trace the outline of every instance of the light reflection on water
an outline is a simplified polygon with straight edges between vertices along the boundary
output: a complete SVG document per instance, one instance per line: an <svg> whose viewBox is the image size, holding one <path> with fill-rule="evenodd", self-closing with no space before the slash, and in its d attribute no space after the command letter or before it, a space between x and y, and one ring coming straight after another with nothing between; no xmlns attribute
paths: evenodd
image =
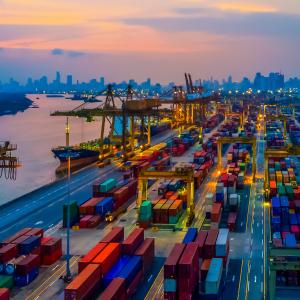
<svg viewBox="0 0 300 300"><path fill-rule="evenodd" d="M17 114L13 116L4 116L0 117L0 140L8 140L12 143L18 145L18 149L17 154L21 162L22 167L18 169L16 181L5 180L4 177L0 178L0 205L55 180L55 170L60 162L54 158L50 149L59 145L65 145L65 136L64 134L66 117L51 117L49 113L58 110L67 110L75 108L83 102L79 101L73 101L62 98L48 98L44 95L29 95L28 97L40 106L37 108L33 108ZM100 131L100 124L99 120L88 124L84 119L74 118L70 118L71 133L70 140L70 144L77 144L81 142L95 139L99 137Z"/></svg>

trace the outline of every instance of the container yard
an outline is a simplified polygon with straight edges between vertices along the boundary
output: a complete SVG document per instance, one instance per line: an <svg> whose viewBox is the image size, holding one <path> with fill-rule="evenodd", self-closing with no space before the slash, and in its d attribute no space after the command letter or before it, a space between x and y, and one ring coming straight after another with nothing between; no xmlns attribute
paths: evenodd
<svg viewBox="0 0 300 300"><path fill-rule="evenodd" d="M38 196L44 214L50 217L47 221L38 214L39 208L26 220L24 205L24 219L14 220L14 224L9 223L14 211L21 208L16 206L1 217L8 228L2 230L0 253L0 299L24 299L28 300L45 299L65 300L114 299L134 300L237 299L300 299L300 159L300 124L295 117L294 108L279 104L268 104L266 99L248 97L200 97L193 89L179 98L180 87L176 87L172 99L127 100L122 108L61 112L56 112L52 115L72 117L100 117L109 121L122 127L118 134L97 140L98 162L87 169L70 175L76 182L69 181L68 189L61 183L40 190ZM60 201L52 201L52 195L61 191Z"/></svg>

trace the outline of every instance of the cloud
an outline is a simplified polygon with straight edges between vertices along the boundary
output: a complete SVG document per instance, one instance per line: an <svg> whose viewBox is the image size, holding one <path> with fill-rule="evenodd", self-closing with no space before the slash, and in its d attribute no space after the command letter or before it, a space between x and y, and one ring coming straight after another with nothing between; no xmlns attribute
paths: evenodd
<svg viewBox="0 0 300 300"><path fill-rule="evenodd" d="M67 56L71 58L74 58L85 55L85 53L83 52L78 51L66 50L58 48L55 48L51 50L51 54L55 56L58 55L63 55Z"/></svg>
<svg viewBox="0 0 300 300"><path fill-rule="evenodd" d="M123 20L125 24L150 27L159 31L174 32L183 32L187 31L194 32L205 32L222 35L245 36L261 36L266 37L271 36L276 37L280 36L291 37L298 37L300 34L300 15L296 15L279 13L251 13L223 12L219 9L215 9L215 14L195 15L187 8L182 8L176 12L181 12L181 15L177 16L150 18L133 18ZM201 9L198 9L198 13L201 13Z"/></svg>
<svg viewBox="0 0 300 300"><path fill-rule="evenodd" d="M52 49L51 52L52 55L63 55L64 54L64 50L63 49L55 48L56 49Z"/></svg>

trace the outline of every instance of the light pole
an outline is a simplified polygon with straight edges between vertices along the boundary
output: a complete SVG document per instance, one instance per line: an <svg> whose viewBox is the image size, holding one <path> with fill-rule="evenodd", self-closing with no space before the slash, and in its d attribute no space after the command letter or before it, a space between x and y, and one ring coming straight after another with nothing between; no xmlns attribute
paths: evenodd
<svg viewBox="0 0 300 300"><path fill-rule="evenodd" d="M71 158L76 156L76 154L72 153L71 149L68 149L68 164L67 185L67 236L66 257L66 273L64 277L64 281L68 283L72 281L72 275L70 269L70 220L70 187L71 167ZM69 125L68 119L67 117L66 129L65 127L66 137L66 146L69 147L70 126Z"/></svg>

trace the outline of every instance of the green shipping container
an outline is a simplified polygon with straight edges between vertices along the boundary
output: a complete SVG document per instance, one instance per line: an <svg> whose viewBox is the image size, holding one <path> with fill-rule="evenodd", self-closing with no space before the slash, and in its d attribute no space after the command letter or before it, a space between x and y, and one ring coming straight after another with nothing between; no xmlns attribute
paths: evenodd
<svg viewBox="0 0 300 300"><path fill-rule="evenodd" d="M140 208L140 214L151 215L152 213L152 204L151 202L147 200L148 201L143 201Z"/></svg>
<svg viewBox="0 0 300 300"><path fill-rule="evenodd" d="M70 227L79 221L79 209L76 201L72 201L70 204ZM63 209L63 226L66 227L67 225L67 221L68 205L66 204L64 204Z"/></svg>
<svg viewBox="0 0 300 300"><path fill-rule="evenodd" d="M169 216L169 224L176 224L178 222L179 216L180 215L175 215L177 216Z"/></svg>
<svg viewBox="0 0 300 300"><path fill-rule="evenodd" d="M14 283L13 276L0 275L0 288L6 288L11 289L13 287Z"/></svg>
<svg viewBox="0 0 300 300"><path fill-rule="evenodd" d="M279 196L281 196L286 195L286 190L284 186L280 186L277 188Z"/></svg>
<svg viewBox="0 0 300 300"><path fill-rule="evenodd" d="M279 162L275 162L275 171L280 171L281 169L280 163Z"/></svg>
<svg viewBox="0 0 300 300"><path fill-rule="evenodd" d="M100 184L100 192L107 192L113 188L116 187L117 183L116 179L111 178Z"/></svg>

